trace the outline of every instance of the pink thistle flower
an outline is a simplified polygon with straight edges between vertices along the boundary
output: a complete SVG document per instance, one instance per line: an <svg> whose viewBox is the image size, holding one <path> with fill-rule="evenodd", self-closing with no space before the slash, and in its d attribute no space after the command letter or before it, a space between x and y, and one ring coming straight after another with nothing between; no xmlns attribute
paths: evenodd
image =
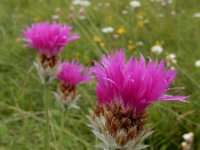
<svg viewBox="0 0 200 150"><path fill-rule="evenodd" d="M63 46L64 46L69 42L80 37L79 36L78 34L72 34L70 33L71 27L68 25L54 22L51 24L48 22L40 22L32 24L30 27L26 28L28 29L23 30L23 33L25 37L23 40L29 43L25 46L30 46L34 48L42 55L44 55L49 58L56 55L61 51Z"/></svg>
<svg viewBox="0 0 200 150"><path fill-rule="evenodd" d="M110 54L107 56L103 55L101 58L101 63L94 62L94 67L91 69L96 77L97 81L97 86L96 90L98 99L98 103L95 108L94 113L90 119L92 131L102 142L100 145L100 148L105 149L133 149L137 150L146 148L146 145L144 145L143 140L150 136L153 132L148 129L144 129L144 124L147 119L147 115L145 113L145 108L158 99L163 100L174 100L185 101L186 96L173 96L164 93L175 88L168 88L169 85L173 80L176 74L175 70L170 70L165 69L164 60L159 63L150 59L148 63L146 63L144 57L141 55L139 60L130 57L128 61L125 60L125 55L123 50L117 50L115 54Z"/></svg>
<svg viewBox="0 0 200 150"><path fill-rule="evenodd" d="M65 108L69 108L71 107L78 108L78 106L76 106L76 101L79 99L80 95L79 96L75 86L81 82L88 81L90 78L90 73L88 69L85 69L83 65L82 64L78 64L78 62L74 60L70 61L72 62L66 61L65 61L59 65L59 72L57 73L57 77L61 82L59 87L58 88L57 93L55 93L56 99L62 104L64 104Z"/></svg>
<svg viewBox="0 0 200 150"><path fill-rule="evenodd" d="M88 81L90 77L90 76L89 72L85 72L87 71L85 70L83 65L82 64L78 64L77 61L73 60L71 62L67 61L64 61L64 62L60 64L60 70L57 75L57 77L63 84L68 85L76 86L79 83L84 81Z"/></svg>
<svg viewBox="0 0 200 150"><path fill-rule="evenodd" d="M92 69L96 77L97 81L97 88L96 90L99 104L108 104L115 100L121 100L125 108L132 108L137 114L144 111L147 106L159 99L162 100L174 100L185 101L186 96L173 96L164 93L168 91L168 87L173 80L176 74L176 70L166 70L164 60L159 63L150 59L147 65L144 58L141 54L139 61L131 56L127 62L125 60L125 55L123 51L119 49L115 54L111 54L107 56L103 55L101 58L101 64L94 62L94 66Z"/></svg>

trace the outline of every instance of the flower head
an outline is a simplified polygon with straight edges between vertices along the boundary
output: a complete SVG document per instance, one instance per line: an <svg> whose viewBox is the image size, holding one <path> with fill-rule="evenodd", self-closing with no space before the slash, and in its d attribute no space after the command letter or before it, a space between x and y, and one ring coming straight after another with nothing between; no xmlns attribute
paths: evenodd
<svg viewBox="0 0 200 150"><path fill-rule="evenodd" d="M76 103L80 96L77 91L76 89L76 85L81 82L89 80L90 76L90 72L89 71L88 73L86 68L85 70L82 64L79 64L74 60L70 62L68 61L64 61L64 62L60 64L59 69L60 69L58 73L57 72L57 77L61 82L59 87L58 88L56 93L54 93L55 96L59 103L60 103L66 108L72 108L70 107L78 108L78 106L76 104Z"/></svg>
<svg viewBox="0 0 200 150"><path fill-rule="evenodd" d="M141 3L139 1L135 0L134 0L130 2L130 6L133 8L141 7Z"/></svg>
<svg viewBox="0 0 200 150"><path fill-rule="evenodd" d="M27 46L30 46L36 49L42 55L44 55L49 58L53 56L58 54L61 50L63 46L65 46L68 42L73 40L79 38L79 35L77 34L72 34L70 33L71 27L68 25L63 24L54 22L51 24L48 22L39 22L33 24L29 27L27 29L23 30L23 33L25 37L23 40L27 42L28 42Z"/></svg>
<svg viewBox="0 0 200 150"><path fill-rule="evenodd" d="M84 68L82 64L78 64L77 61L74 60L70 62L68 61L64 61L64 62L60 64L60 70L57 75L57 78L61 81L62 81L63 84L68 85L76 86L78 83L89 80L90 76L89 72L86 72L86 70L84 70Z"/></svg>
<svg viewBox="0 0 200 150"><path fill-rule="evenodd" d="M172 53L170 54L165 57L166 65L166 66L172 68L170 69L176 68L172 65L177 63L176 56L176 55Z"/></svg>
<svg viewBox="0 0 200 150"><path fill-rule="evenodd" d="M115 54L111 54L107 56L103 55L101 58L101 64L94 62L94 66L92 69L96 77L97 81L97 91L98 101L99 105L107 105L114 101L121 101L125 108L130 108L136 112L137 114L144 111L147 106L159 99L162 100L174 100L185 101L186 96L173 96L164 93L168 91L168 86L173 80L176 74L176 70L165 70L165 65L163 60L159 63L150 59L147 65L144 58L141 54L139 61L131 56L127 62L125 60L125 55L123 51L119 49Z"/></svg>
<svg viewBox="0 0 200 150"><path fill-rule="evenodd" d="M200 60L196 60L195 63L195 65L196 67L200 67Z"/></svg>
<svg viewBox="0 0 200 150"><path fill-rule="evenodd" d="M193 142L194 134L193 132L188 132L190 133L187 133L182 136L185 141L189 143L192 143Z"/></svg>
<svg viewBox="0 0 200 150"><path fill-rule="evenodd" d="M193 14L193 17L200 18L200 12L196 12L198 13Z"/></svg>
<svg viewBox="0 0 200 150"><path fill-rule="evenodd" d="M126 31L124 27L120 27L119 29L118 27L117 33L120 34L124 34Z"/></svg>
<svg viewBox="0 0 200 150"><path fill-rule="evenodd" d="M163 49L161 45L155 45L151 47L151 51L154 53L161 54L163 51Z"/></svg>
<svg viewBox="0 0 200 150"><path fill-rule="evenodd" d="M79 5L85 7L87 7L91 5L90 1L86 0L73 0L72 4L75 5Z"/></svg>
<svg viewBox="0 0 200 150"><path fill-rule="evenodd" d="M104 33L112 33L114 31L113 27L105 27L104 29L103 27L101 31Z"/></svg>
<svg viewBox="0 0 200 150"><path fill-rule="evenodd" d="M150 59L148 63L146 64L144 57L141 55L139 60L130 57L126 63L124 51L118 49L115 54L110 54L107 56L103 55L101 58L101 64L94 62L94 66L92 69L96 77L97 81L97 91L98 103L94 111L93 118L89 120L91 123L91 127L95 135L102 141L101 146L102 149L134 149L136 150L143 149L147 146L143 144L143 140L150 136L153 132L148 129L144 129L144 125L147 118L145 114L145 108L149 105L154 102L158 99L165 100L178 100L183 101L188 97L182 96L173 96L164 94L168 89L169 84L171 83L174 78L176 74L176 70L166 70L164 62L162 61L159 63Z"/></svg>

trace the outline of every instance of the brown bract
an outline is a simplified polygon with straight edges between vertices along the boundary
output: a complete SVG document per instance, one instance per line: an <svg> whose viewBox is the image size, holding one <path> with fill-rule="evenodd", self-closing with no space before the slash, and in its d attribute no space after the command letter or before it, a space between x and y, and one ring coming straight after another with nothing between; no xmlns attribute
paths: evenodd
<svg viewBox="0 0 200 150"><path fill-rule="evenodd" d="M72 101L75 97L77 93L76 92L76 87L72 85L68 84L61 83L59 87L59 89L62 93L64 97L71 97L71 99Z"/></svg>
<svg viewBox="0 0 200 150"><path fill-rule="evenodd" d="M104 127L102 132L106 133L107 132L115 139L118 144L122 146L128 143L128 142L136 137L142 132L144 124L147 118L147 114L146 116L145 113L142 113L138 115L136 115L134 110L130 108L125 108L123 104L121 102L117 101L114 101L106 105L101 106L97 105L94 112L94 116L93 118L95 121L96 117L103 116L105 120L105 127Z"/></svg>
<svg viewBox="0 0 200 150"><path fill-rule="evenodd" d="M40 61L44 69L45 69L49 67L51 68L55 67L58 62L59 58L59 56L57 55L51 56L53 57L48 57L45 55L41 55L40 57Z"/></svg>

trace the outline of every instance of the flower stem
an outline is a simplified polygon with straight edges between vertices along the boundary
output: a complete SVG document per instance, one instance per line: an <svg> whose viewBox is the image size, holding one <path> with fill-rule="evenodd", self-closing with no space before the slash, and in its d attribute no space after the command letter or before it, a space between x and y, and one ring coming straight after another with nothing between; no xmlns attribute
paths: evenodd
<svg viewBox="0 0 200 150"><path fill-rule="evenodd" d="M44 94L43 92L44 98L43 96L45 111L45 116L46 124L45 122L46 126L46 127L44 131L45 131L44 135L45 141L45 150L49 150L50 149L49 142L49 130L50 128L49 121L48 106L47 91L47 83L44 83Z"/></svg>
<svg viewBox="0 0 200 150"><path fill-rule="evenodd" d="M65 115L66 109L63 109L62 112L61 120L60 127L60 144L61 148L59 149L64 150L65 149L64 146L64 137L63 132L64 134L65 119Z"/></svg>

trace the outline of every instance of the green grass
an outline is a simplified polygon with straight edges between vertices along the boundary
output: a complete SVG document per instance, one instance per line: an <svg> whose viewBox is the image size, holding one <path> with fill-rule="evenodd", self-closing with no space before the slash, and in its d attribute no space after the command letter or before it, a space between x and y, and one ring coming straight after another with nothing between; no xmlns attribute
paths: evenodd
<svg viewBox="0 0 200 150"><path fill-rule="evenodd" d="M128 0L119 1L113 0L91 0L92 5L86 9L86 20L78 20L79 8L75 7L75 12L76 16L73 20L69 20L71 0L0 0L0 150L44 150L44 136L45 125L43 99L43 89L33 65L36 56L36 52L30 48L23 48L23 42L18 42L17 38L22 37L21 30L32 22L37 21L52 20L52 16L56 7L61 7L60 21L70 23L73 27L73 31L80 33L81 38L67 45L62 53L62 57L70 59L76 58L86 65L91 65L93 59L98 59L101 53L106 53L113 51L117 48L124 48L127 55L134 55L138 57L140 53L160 60L170 53L175 53L177 56L177 63L178 75L173 85L176 86L186 86L185 90L178 91L180 94L191 95L189 99L190 103L172 102L158 102L152 105L148 110L149 118L148 122L155 125L155 134L146 142L150 145L149 149L154 150L176 149L180 148L180 144L183 140L182 135L190 131L194 132L194 150L200 149L200 120L199 116L200 112L200 69L194 66L195 60L200 59L200 19L191 16L200 10L199 0L174 0L174 3L168 6L161 6L160 3L152 3L147 0L141 0L142 7L134 10L128 9L128 15L122 15L121 13L129 4ZM78 88L82 96L79 102L80 110L70 110L65 117L64 142L63 147L67 150L94 150L95 138L87 126L88 122L87 118L88 112L94 105L96 100L95 91L95 81L91 81L88 85L82 85ZM50 141L51 148L55 150L61 150L59 141L60 129L61 110L51 92L56 90L56 81L49 87L48 96L50 108L50 124L51 128ZM116 29L122 26L125 28L126 32L117 39L114 39L111 34L106 34L101 32L101 28L111 26ZM156 55L150 52L150 47L158 40L163 41L164 52L160 55ZM136 14L139 12L145 12L145 18L150 21L142 29L137 26L137 19ZM128 40L134 42L143 41L144 46L138 47L131 52L128 48ZM93 41L94 36L100 37L105 44L105 48L101 48L98 43ZM173 10L177 12L176 16L169 15ZM106 2L111 3L110 7L104 6ZM165 14L163 18L158 17L159 13ZM103 7L98 6L100 2Z"/></svg>

